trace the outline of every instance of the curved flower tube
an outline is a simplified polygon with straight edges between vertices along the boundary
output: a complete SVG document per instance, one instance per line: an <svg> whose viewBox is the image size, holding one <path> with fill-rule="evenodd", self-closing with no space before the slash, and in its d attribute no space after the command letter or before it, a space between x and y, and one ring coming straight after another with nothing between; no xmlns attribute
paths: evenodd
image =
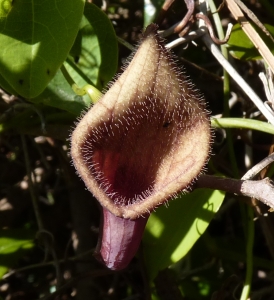
<svg viewBox="0 0 274 300"><path fill-rule="evenodd" d="M109 268L113 270L120 270L126 268L127 266L135 255L139 247L148 218L148 216L135 219L134 220L121 218L117 217L107 210L108 209L103 208L102 225L100 232L100 236L95 252L95 257L105 265Z"/></svg>

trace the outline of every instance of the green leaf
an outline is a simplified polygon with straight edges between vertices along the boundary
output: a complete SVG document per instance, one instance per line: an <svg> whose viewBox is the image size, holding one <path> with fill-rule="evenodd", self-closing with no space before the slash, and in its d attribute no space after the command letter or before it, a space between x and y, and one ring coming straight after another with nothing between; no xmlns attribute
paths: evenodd
<svg viewBox="0 0 274 300"><path fill-rule="evenodd" d="M45 105L50 106L61 109L74 114L75 115L80 115L81 111L86 108L90 106L91 101L88 95L82 96L76 95L69 84L64 77L61 71L59 69L55 76L50 83L43 93L36 97L30 100L36 104L41 103Z"/></svg>
<svg viewBox="0 0 274 300"><path fill-rule="evenodd" d="M34 241L33 243L34 236L34 232L29 230L23 229L16 229L18 230L12 229L14 230L0 230L0 279L7 272L9 268L13 267L16 263L26 252L34 247Z"/></svg>
<svg viewBox="0 0 274 300"><path fill-rule="evenodd" d="M217 190L213 191L208 189L198 189L186 195L182 195L177 199L170 202L168 208L162 207L158 208L157 211L150 216L143 239L144 254L147 270L152 280L159 271L178 261L184 257L203 233L218 210L224 198L224 193Z"/></svg>
<svg viewBox="0 0 274 300"><path fill-rule="evenodd" d="M83 85L90 84L94 85L97 89L102 90L114 76L117 70L118 60L118 46L115 32L111 23L106 14L99 9L96 5L90 3L86 3L83 16L78 34L74 44L70 52L70 55L65 63L65 67L78 86L82 87Z"/></svg>
<svg viewBox="0 0 274 300"><path fill-rule="evenodd" d="M239 24L235 24L233 28L230 38L228 42L230 54L234 57L238 59L245 60L255 60L260 59L262 58L253 43L252 43ZM272 53L274 53L274 44L268 36L264 33L260 33L261 38L262 38ZM274 35L274 27L268 24L264 24L264 25L271 34ZM256 31L261 32L259 29Z"/></svg>
<svg viewBox="0 0 274 300"><path fill-rule="evenodd" d="M27 98L31 98L40 94L46 87L49 82L54 76L66 58L72 46L78 31L79 24L82 16L84 4L85 0L61 0L57 1L53 0L31 0L25 1L21 0L13 1L8 5L6 0L0 0L0 6L2 9L0 12L0 42L1 46L0 57L0 73L12 88L20 95Z"/></svg>
<svg viewBox="0 0 274 300"><path fill-rule="evenodd" d="M0 72L0 87L7 92L12 95L14 95L18 96L18 95L17 91L14 90L1 74Z"/></svg>
<svg viewBox="0 0 274 300"><path fill-rule="evenodd" d="M80 88L87 84L91 84L102 90L114 75L117 69L118 49L116 37L112 24L104 13L93 4L86 3L83 17L80 25L80 29L68 59L64 64L70 75ZM41 103L62 109L77 115L83 110L90 106L91 100L88 95L82 96L76 95L62 73L59 70L56 75L50 83L44 92L37 97L30 100L35 103Z"/></svg>

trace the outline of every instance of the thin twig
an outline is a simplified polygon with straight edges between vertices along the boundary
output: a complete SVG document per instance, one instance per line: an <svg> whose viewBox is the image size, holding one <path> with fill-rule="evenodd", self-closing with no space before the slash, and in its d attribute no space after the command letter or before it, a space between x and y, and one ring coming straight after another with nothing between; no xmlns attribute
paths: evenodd
<svg viewBox="0 0 274 300"><path fill-rule="evenodd" d="M40 211L38 204L38 198L37 198L32 178L31 166L29 156L26 140L25 136L21 134L22 147L23 149L25 159L26 169L27 172L29 189L32 201L32 203L37 223L39 230L38 229L38 234L42 234L42 236L41 240L46 251L50 251L53 257L55 263L54 263L56 271L57 282L57 286L60 283L61 279L61 274L60 269L55 250L53 246L53 238L52 234L45 230L44 228ZM51 239L48 238L50 237Z"/></svg>
<svg viewBox="0 0 274 300"><path fill-rule="evenodd" d="M175 0L165 0L165 1L162 6L161 10L155 22L155 23L160 25L163 21L165 17L168 10L171 6Z"/></svg>
<svg viewBox="0 0 274 300"><path fill-rule="evenodd" d="M3 276L3 279L6 279L11 276L18 273L38 268L46 267L51 265L55 265L55 261L54 260L52 261L34 264L18 269L11 271ZM94 249L92 249L85 252L75 256L59 260L58 261L59 264L64 263L65 263L68 261L72 261L76 262L80 259L87 255L94 253Z"/></svg>
<svg viewBox="0 0 274 300"><path fill-rule="evenodd" d="M228 61L225 59L218 48L207 34L205 34L202 38L204 42L218 61L234 80L238 85L246 94L253 102L269 122L273 125L274 125L274 117L272 113L266 108L263 102L257 95L253 90L244 80Z"/></svg>
<svg viewBox="0 0 274 300"><path fill-rule="evenodd" d="M25 135L21 134L21 138L23 151L25 160L26 170L28 178L28 184L32 202L33 207L39 231L43 230L43 224L39 208L38 203L38 199L37 199L35 190L32 179L32 175L30 161L27 146Z"/></svg>
<svg viewBox="0 0 274 300"><path fill-rule="evenodd" d="M189 34L183 37L180 37L169 43L164 46L168 49L171 49L181 44L186 43L200 37L205 34L205 31L200 29L195 30L197 31L192 31L188 33ZM160 34L161 36L161 33Z"/></svg>
<svg viewBox="0 0 274 300"><path fill-rule="evenodd" d="M55 268L56 274L56 279L57 283L56 286L58 287L60 286L62 281L62 277L60 268L60 264L58 260L56 252L54 246L54 238L53 234L48 231L44 229L43 230L39 230L36 236L37 236L38 240L40 235L41 236L41 240L43 244L45 251L46 251L45 260L47 259L47 253L50 252L52 256L53 260L53 264Z"/></svg>
<svg viewBox="0 0 274 300"><path fill-rule="evenodd" d="M274 153L272 153L250 169L242 178L242 180L252 179L253 178L266 167L274 161Z"/></svg>
<svg viewBox="0 0 274 300"><path fill-rule="evenodd" d="M251 88L243 79L239 74L232 66L228 61L222 54L219 49L209 36L208 34L205 34L202 38L207 47L209 48L211 52L223 67L229 74L239 86L253 102L257 107L270 123L274 125L274 117L272 113L268 111L263 102ZM199 26L203 28L203 22L200 22ZM204 9L203 8L201 5L201 9ZM201 11L204 12L203 10Z"/></svg>

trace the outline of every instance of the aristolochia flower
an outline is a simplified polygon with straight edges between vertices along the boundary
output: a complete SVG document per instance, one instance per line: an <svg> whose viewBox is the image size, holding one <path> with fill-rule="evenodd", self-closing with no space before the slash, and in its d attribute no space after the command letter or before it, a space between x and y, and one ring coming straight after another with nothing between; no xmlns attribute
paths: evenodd
<svg viewBox="0 0 274 300"><path fill-rule="evenodd" d="M209 157L211 133L209 118L204 101L184 74L179 69L176 62L164 45L157 33L157 26L152 24L145 30L143 41L122 75L117 79L107 92L87 113L79 123L72 134L71 147L71 153L75 167L88 188L102 205L104 218L102 237L98 250L99 255L109 268L117 269L124 268L137 251L147 219L151 211L181 191L185 190L198 175Z"/></svg>

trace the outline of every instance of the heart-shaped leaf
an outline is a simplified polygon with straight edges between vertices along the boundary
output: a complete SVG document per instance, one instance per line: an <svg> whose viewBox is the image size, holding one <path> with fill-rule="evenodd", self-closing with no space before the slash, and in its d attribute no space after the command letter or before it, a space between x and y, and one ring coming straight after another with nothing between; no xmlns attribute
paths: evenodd
<svg viewBox="0 0 274 300"><path fill-rule="evenodd" d="M94 4L86 3L79 31L67 61L64 64L70 75L80 88L87 84L91 84L102 90L114 75L117 69L118 47L115 33L112 24L104 13L97 7ZM90 106L91 100L88 95L81 96L75 94L71 87L63 75L61 71L58 71L43 93L31 100L33 103L41 103L62 109L77 115L83 110Z"/></svg>
<svg viewBox="0 0 274 300"><path fill-rule="evenodd" d="M0 42L1 46L0 55L0 73L11 87L20 95L27 98L31 98L40 94L46 87L49 82L54 76L66 58L71 48L76 37L83 12L84 4L85 0L48 0L44 1L38 0L22 1L24 0L11 1L7 8L8 1L1 0L0 5L2 8L0 22Z"/></svg>
<svg viewBox="0 0 274 300"><path fill-rule="evenodd" d="M118 48L116 36L113 26L106 14L95 5L90 3L86 3L83 17L80 24L80 28L78 34L67 61L65 63L66 68L77 84L80 87L88 83L94 85L97 89L102 90L113 77L117 71L118 59Z"/></svg>

